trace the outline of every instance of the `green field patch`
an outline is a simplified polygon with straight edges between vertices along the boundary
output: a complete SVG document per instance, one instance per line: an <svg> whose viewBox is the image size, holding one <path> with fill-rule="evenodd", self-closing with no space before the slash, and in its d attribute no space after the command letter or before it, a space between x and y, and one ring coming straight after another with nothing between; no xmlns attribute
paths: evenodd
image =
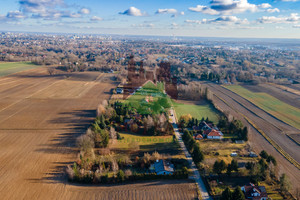
<svg viewBox="0 0 300 200"><path fill-rule="evenodd" d="M122 139L116 141L111 147L113 148L127 150L125 149L130 149L137 146L139 147L140 151L147 152L157 151L161 153L165 153L163 152L170 150L168 149L174 150L178 149L179 146L178 146L177 142L173 140L173 136L152 136L142 135L131 133L120 133L120 135Z"/></svg>
<svg viewBox="0 0 300 200"><path fill-rule="evenodd" d="M153 83L149 81L144 86L139 89L137 89L135 93L128 98L125 102L130 103L133 107L137 109L138 113L143 114L148 114L155 113L153 114L164 112L167 107L168 109L171 105L171 101L169 97L164 93L164 84L160 82L156 84Z"/></svg>
<svg viewBox="0 0 300 200"><path fill-rule="evenodd" d="M218 123L218 119L219 115L218 112L209 102L205 101L200 105L196 104L187 104L181 103L174 101L172 101L177 116L179 119L181 115L187 114L191 114L191 116L200 120L203 118L205 119L207 118L215 123Z"/></svg>
<svg viewBox="0 0 300 200"><path fill-rule="evenodd" d="M241 86L237 85L232 85L228 86L222 86L232 91L246 99L260 108L265 111L279 119L290 125L299 129L300 129L300 109L297 108L285 103L270 95L265 93L255 93L248 90Z"/></svg>
<svg viewBox="0 0 300 200"><path fill-rule="evenodd" d="M38 67L38 65L36 65L30 62L2 62L4 63L0 63L0 76L4 76L18 72L30 69L33 69Z"/></svg>

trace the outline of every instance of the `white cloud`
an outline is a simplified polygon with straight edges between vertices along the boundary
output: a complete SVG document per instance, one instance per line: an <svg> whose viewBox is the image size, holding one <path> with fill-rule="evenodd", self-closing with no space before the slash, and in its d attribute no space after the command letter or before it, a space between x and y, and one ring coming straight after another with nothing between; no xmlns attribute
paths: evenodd
<svg viewBox="0 0 300 200"><path fill-rule="evenodd" d="M300 22L300 15L299 17L298 13L291 13L293 14L289 14L291 15L287 17L282 17L268 16L264 16L258 19L257 21L260 23L296 23Z"/></svg>
<svg viewBox="0 0 300 200"><path fill-rule="evenodd" d="M94 21L102 21L103 19L102 18L97 16L94 16L89 20Z"/></svg>
<svg viewBox="0 0 300 200"><path fill-rule="evenodd" d="M124 11L125 12L120 12L119 14L127 15L132 16L145 16L146 14L147 13L142 13L140 9L134 7L130 7L130 8Z"/></svg>
<svg viewBox="0 0 300 200"><path fill-rule="evenodd" d="M293 25L293 28L300 28L300 25Z"/></svg>
<svg viewBox="0 0 300 200"><path fill-rule="evenodd" d="M267 12L272 13L278 12L279 14L280 10L277 8L273 8L275 9L267 9Z"/></svg>
<svg viewBox="0 0 300 200"><path fill-rule="evenodd" d="M52 8L54 8L60 5L64 5L64 4L63 0L20 0L19 3L22 11L30 13L37 13L39 14L46 13Z"/></svg>
<svg viewBox="0 0 300 200"><path fill-rule="evenodd" d="M9 11L6 16L6 18L13 19L22 19L26 17L22 12L18 11Z"/></svg>
<svg viewBox="0 0 300 200"><path fill-rule="evenodd" d="M263 3L258 6L258 7L266 9L267 8L271 8L272 6L268 3Z"/></svg>
<svg viewBox="0 0 300 200"><path fill-rule="evenodd" d="M260 10L261 9L265 9L273 7L268 3L259 4L259 5L248 3L248 1L246 0L212 0L209 6L198 5L195 7L190 7L189 9L190 11L199 12L206 14L213 15L229 15L235 13L242 13L247 11L256 12Z"/></svg>
<svg viewBox="0 0 300 200"><path fill-rule="evenodd" d="M249 24L249 21L246 19L241 19L235 16L222 16L215 19L210 19L194 20L186 20L185 22L189 23L204 24Z"/></svg>
<svg viewBox="0 0 300 200"><path fill-rule="evenodd" d="M79 13L84 14L89 14L90 12L90 10L86 8L82 8L79 12Z"/></svg>
<svg viewBox="0 0 300 200"><path fill-rule="evenodd" d="M192 7L189 8L190 11L196 12L200 12L206 14L213 15L217 15L221 13L217 11L206 6L198 5L194 8Z"/></svg>
<svg viewBox="0 0 300 200"><path fill-rule="evenodd" d="M171 14L175 14L179 12L175 9L171 8L172 9L158 9L156 12L156 14L165 14L163 13Z"/></svg>
<svg viewBox="0 0 300 200"><path fill-rule="evenodd" d="M151 23L147 24L143 23L145 24L132 24L132 27L145 28L154 28L155 26L155 25Z"/></svg>

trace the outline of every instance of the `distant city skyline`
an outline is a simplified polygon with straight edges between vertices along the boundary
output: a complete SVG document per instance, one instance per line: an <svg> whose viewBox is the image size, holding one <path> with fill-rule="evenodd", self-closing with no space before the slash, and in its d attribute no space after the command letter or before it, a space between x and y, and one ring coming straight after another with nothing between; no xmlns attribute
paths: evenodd
<svg viewBox="0 0 300 200"><path fill-rule="evenodd" d="M92 0L78 1L68 0L1 0L0 17L0 31L8 31L62 33L72 33L135 35L178 36L252 38L300 38L300 0L279 0L275 1L265 0L191 0L187 1L179 0L165 0L161 1L155 0L150 1L134 0L116 0L112 1Z"/></svg>

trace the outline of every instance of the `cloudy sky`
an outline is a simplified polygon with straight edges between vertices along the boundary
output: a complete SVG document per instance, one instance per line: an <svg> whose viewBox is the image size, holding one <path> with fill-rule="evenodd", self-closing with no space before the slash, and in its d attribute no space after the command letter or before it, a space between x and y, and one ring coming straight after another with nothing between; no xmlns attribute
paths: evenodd
<svg viewBox="0 0 300 200"><path fill-rule="evenodd" d="M100 0L0 0L0 31L19 31L42 32L85 33L114 34L149 35L184 36L218 37L293 38L300 38L300 0L146 0L112 0L108 1Z"/></svg>

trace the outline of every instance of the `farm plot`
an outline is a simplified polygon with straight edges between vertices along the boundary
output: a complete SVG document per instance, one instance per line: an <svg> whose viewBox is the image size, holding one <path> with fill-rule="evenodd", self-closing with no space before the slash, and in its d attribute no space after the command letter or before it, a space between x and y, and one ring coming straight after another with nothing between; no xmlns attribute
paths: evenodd
<svg viewBox="0 0 300 200"><path fill-rule="evenodd" d="M273 139L279 146L291 156L299 162L299 146L285 135L282 131L290 131L294 132L298 130L283 123L270 115L249 102L245 99L235 93L220 86L215 84L205 83L204 85L208 87L214 94L213 100L216 106L225 112L229 113L236 118L242 120L243 124L247 125L249 129L249 139L251 146L256 152L260 152L261 150L265 150L276 157L277 161L279 164L281 170L289 176L291 181L294 185L298 185L300 179L299 170L281 155L254 127L245 120L244 116L251 120L254 124L264 131L266 135Z"/></svg>
<svg viewBox="0 0 300 200"><path fill-rule="evenodd" d="M34 64L30 62L0 62L0 77L3 76L4 76L18 72L30 69L33 69L39 67L39 66Z"/></svg>
<svg viewBox="0 0 300 200"><path fill-rule="evenodd" d="M297 95L293 93L287 91L283 89L276 87L275 86L270 84L266 84L252 85L244 84L243 87L249 90L254 93L264 93L268 94L281 101L292 106L300 109L300 95Z"/></svg>
<svg viewBox="0 0 300 200"><path fill-rule="evenodd" d="M96 72L64 73L52 76L48 76L46 68L37 68L0 78L0 192L2 200L21 199L140 199L194 199L197 195L194 183L183 180L177 182L161 181L134 184L96 187L84 185L69 185L65 176L64 170L66 166L76 160L78 151L75 147L76 138L83 133L95 117L95 107L105 99L109 99L111 89L117 86L110 79L111 74L103 74Z"/></svg>
<svg viewBox="0 0 300 200"><path fill-rule="evenodd" d="M279 100L268 94L264 93L254 93L240 86L236 85L231 85L233 86L223 86L226 88L236 93L244 98L248 100L260 108L264 110L279 119L296 128L300 129L300 109L296 108L285 103Z"/></svg>

